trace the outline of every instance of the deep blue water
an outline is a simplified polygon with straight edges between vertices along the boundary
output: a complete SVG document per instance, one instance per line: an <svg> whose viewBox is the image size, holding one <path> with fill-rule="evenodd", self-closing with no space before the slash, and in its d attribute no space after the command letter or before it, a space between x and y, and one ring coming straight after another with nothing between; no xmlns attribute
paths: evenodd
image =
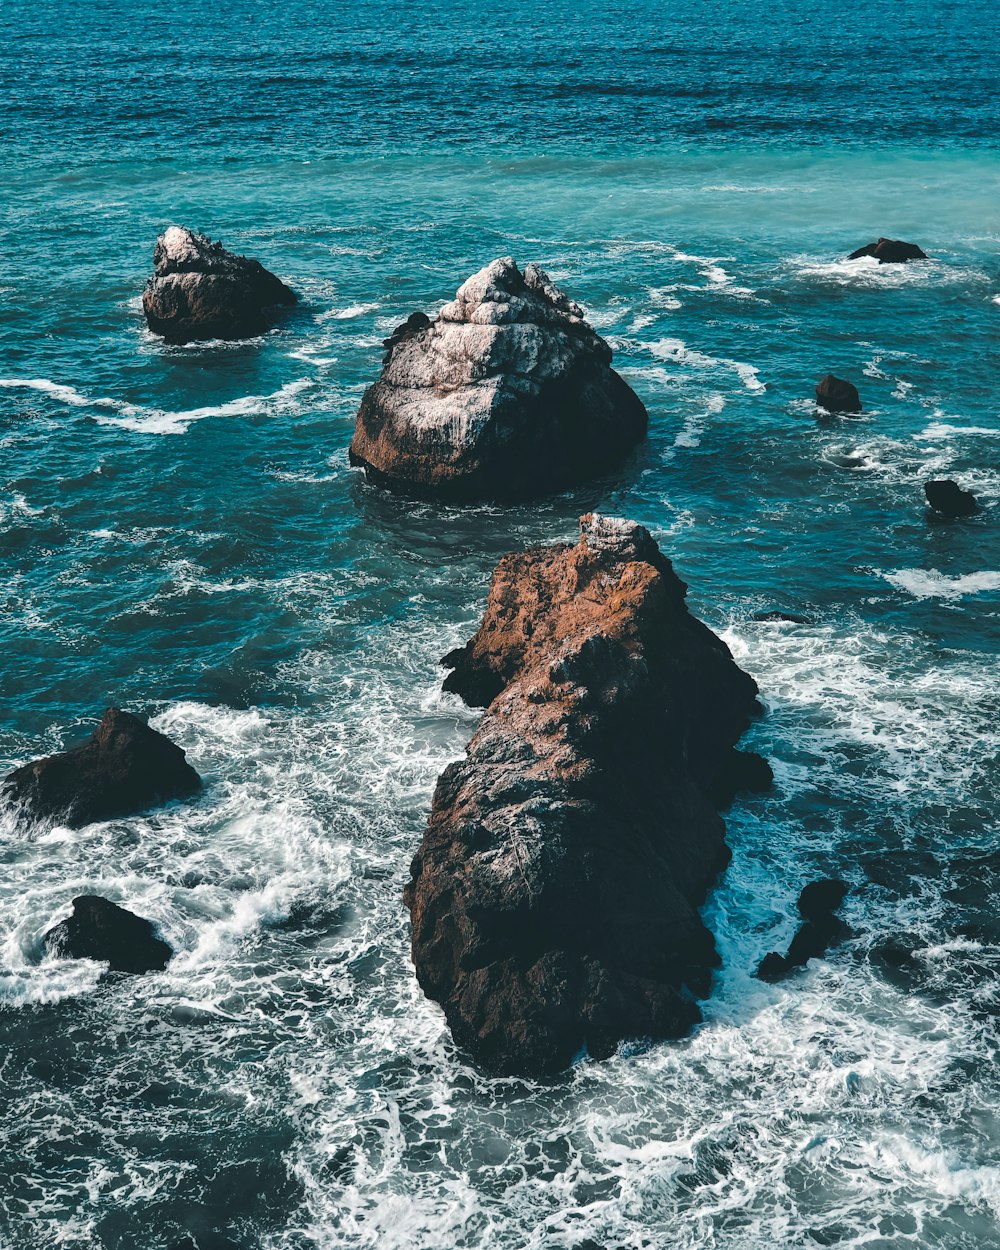
<svg viewBox="0 0 1000 1250"><path fill-rule="evenodd" d="M150 712L209 781L199 801L128 820L30 838L7 818L0 841L0 1248L322 1250L327 1248L535 1250L802 1247L1000 1247L998 814L1000 586L1000 256L996 10L984 4L769 7L399 3L190 6L6 2L0 9L0 115L5 177L0 209L0 768L76 741L110 702ZM738 805L727 818L734 859L706 910L725 962L691 1040L579 1066L555 1087L487 1080L467 1065L413 979L401 890L439 771L461 752L477 717L441 691L437 658L472 632L498 555L519 545L568 538L591 506L647 523L690 586L690 601L759 681L769 713L750 738L776 765L775 794ZM499 254L539 261L581 303L652 414L648 445L608 480L527 506L440 508L380 495L346 465L354 415L392 327L415 308L435 309L472 271ZM145 330L138 303L156 235L173 221L201 228L276 270L304 299L282 329L248 343L167 348ZM179 953L166 974L99 985L97 966L43 957L40 935L89 889L153 918ZM750 978L761 954L788 943L800 885L827 872L849 879L852 940L780 988ZM983 502L973 521L935 524L922 506L923 481L953 475ZM817 421L811 391L830 369L860 386L864 416ZM902 268L843 260L880 233L916 240L932 259ZM910 971L887 970L871 952L886 937L905 937L919 952ZM754 622L769 607L807 614L805 627Z"/></svg>

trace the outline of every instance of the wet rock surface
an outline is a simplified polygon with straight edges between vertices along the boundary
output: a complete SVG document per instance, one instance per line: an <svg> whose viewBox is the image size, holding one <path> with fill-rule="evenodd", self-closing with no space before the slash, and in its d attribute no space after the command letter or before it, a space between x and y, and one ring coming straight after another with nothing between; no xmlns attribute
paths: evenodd
<svg viewBox="0 0 1000 1250"><path fill-rule="evenodd" d="M195 340L249 338L263 333L273 325L278 309L296 304L296 294L256 260L232 253L204 235L178 226L171 226L158 238L154 247L154 273L143 292L142 303L148 327L171 343L180 344Z"/></svg>
<svg viewBox="0 0 1000 1250"><path fill-rule="evenodd" d="M707 994L718 954L697 909L729 854L710 790L731 766L734 746L759 711L756 683L736 665L724 643L686 610L684 586L643 526L588 514L578 544L538 548L504 557L495 572L482 624L471 642L451 654L448 687L486 711L463 759L449 766L439 779L429 821L405 895L413 923L413 958L422 989L443 1006L455 1040L489 1069L537 1075L557 1072L581 1052L607 1057L623 1039L679 1037L701 1018L695 998Z"/></svg>
<svg viewBox="0 0 1000 1250"><path fill-rule="evenodd" d="M928 259L927 255L917 245L903 241L880 237L877 241L857 249L849 255L848 259L858 259L864 257L874 257L881 263L904 263L911 260Z"/></svg>
<svg viewBox="0 0 1000 1250"><path fill-rule="evenodd" d="M134 974L163 970L173 955L173 949L157 935L152 923L98 895L83 895L72 899L72 915L46 932L43 941L48 952L67 958L89 959L108 963L111 971Z"/></svg>
<svg viewBox="0 0 1000 1250"><path fill-rule="evenodd" d="M846 883L838 879L824 879L805 885L798 900L798 909L803 921L793 937L786 956L772 951L764 957L757 969L757 976L762 980L773 982L783 979L792 972L805 966L810 959L822 957L832 945L850 935L850 930L836 914L850 889Z"/></svg>
<svg viewBox="0 0 1000 1250"><path fill-rule="evenodd" d="M612 350L585 321L583 310L554 285L541 268L531 263L521 272L510 258L499 259L468 279L434 320L415 312L385 341L387 350L379 380L365 391L350 448L351 463L365 468L371 482L414 495L458 500L518 498L557 489L607 472L646 436L647 414L641 401L611 366Z"/></svg>
<svg viewBox="0 0 1000 1250"><path fill-rule="evenodd" d="M924 486L925 497L929 506L939 515L956 518L974 515L980 509L974 494L963 489L954 480L944 479L928 481Z"/></svg>
<svg viewBox="0 0 1000 1250"><path fill-rule="evenodd" d="M832 374L828 374L823 377L816 387L816 401L819 407L828 412L837 413L857 414L863 411L859 393L853 384Z"/></svg>
<svg viewBox="0 0 1000 1250"><path fill-rule="evenodd" d="M29 763L11 772L0 785L0 798L14 806L27 821L61 823L76 829L95 821L106 820L139 812L157 803L192 796L202 785L197 773L186 760L184 751L136 716L117 708L108 708L92 738L79 747Z"/></svg>

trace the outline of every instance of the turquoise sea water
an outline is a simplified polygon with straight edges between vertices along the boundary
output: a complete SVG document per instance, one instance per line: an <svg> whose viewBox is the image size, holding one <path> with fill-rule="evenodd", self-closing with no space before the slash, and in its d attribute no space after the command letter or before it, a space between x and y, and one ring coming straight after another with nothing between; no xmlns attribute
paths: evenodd
<svg viewBox="0 0 1000 1250"><path fill-rule="evenodd" d="M325 1247L658 1250L662 1247L1000 1247L1000 1082L997 1078L1000 533L1000 257L996 16L987 5L731 8L719 4L446 6L436 3L201 7L24 5L0 7L0 114L6 178L0 209L1 766L8 767L79 739L110 702L150 712L209 782L199 801L80 831L29 837L6 817L0 841L0 1247L126 1250L318 1250ZM727 819L734 860L705 910L725 960L698 1032L685 1043L634 1049L547 1086L486 1079L467 1064L413 979L401 891L439 771L461 752L477 716L441 692L437 658L473 631L497 557L516 546L568 538L591 506L647 523L690 586L691 603L760 683L768 712L750 741L775 762L776 792L736 806ZM591 487L515 508L440 508L380 495L346 464L359 395L379 371L382 338L413 309L439 307L470 272L501 254L540 262L585 308L651 412L650 438L631 464ZM282 329L249 343L167 348L145 330L138 303L156 234L173 221L200 228L269 265L304 296ZM42 957L41 936L80 891L98 891L155 920L179 953L165 974L100 985L96 966ZM852 940L784 986L764 986L749 975L763 953L788 943L801 884L829 872L849 879ZM953 475L985 505L976 519L950 525L927 518L921 483ZM866 407L862 418L817 420L811 391L827 370L856 382ZM842 259L881 233L916 240L932 259L901 268ZM918 949L912 967L887 967L875 948L894 937ZM808 626L754 622L771 607L809 616Z"/></svg>

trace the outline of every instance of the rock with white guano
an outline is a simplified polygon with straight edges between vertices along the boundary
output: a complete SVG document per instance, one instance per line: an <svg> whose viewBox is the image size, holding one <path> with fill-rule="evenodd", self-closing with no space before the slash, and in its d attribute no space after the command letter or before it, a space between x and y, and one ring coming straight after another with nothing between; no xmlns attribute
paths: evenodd
<svg viewBox="0 0 1000 1250"><path fill-rule="evenodd" d="M468 279L433 321L416 313L387 340L381 378L364 393L350 450L351 463L364 467L373 483L412 494L454 499L509 498L540 493L594 477L620 461L646 434L647 414L642 402L611 366L612 350L586 322L582 309L554 285L539 265L528 264L522 273L511 258L501 258Z"/></svg>
<svg viewBox="0 0 1000 1250"><path fill-rule="evenodd" d="M296 294L257 260L233 254L203 234L177 226L171 226L158 238L154 247L154 271L143 294L143 309L150 329L173 344L206 339L239 339L257 336L273 326L276 309L296 304Z"/></svg>

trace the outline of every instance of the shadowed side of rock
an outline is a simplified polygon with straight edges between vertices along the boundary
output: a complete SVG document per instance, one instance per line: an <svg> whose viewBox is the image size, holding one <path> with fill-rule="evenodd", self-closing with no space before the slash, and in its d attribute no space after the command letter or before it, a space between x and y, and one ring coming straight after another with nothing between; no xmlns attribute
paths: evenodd
<svg viewBox="0 0 1000 1250"><path fill-rule="evenodd" d="M97 895L84 895L72 899L72 915L48 931L43 940L48 951L66 958L89 959L108 963L111 971L127 973L140 973L163 970L173 955L173 949L157 935L151 922Z"/></svg>
<svg viewBox="0 0 1000 1250"><path fill-rule="evenodd" d="M832 374L824 375L816 387L816 401L819 407L831 413L859 414L863 411L858 390L853 384Z"/></svg>
<svg viewBox="0 0 1000 1250"><path fill-rule="evenodd" d="M537 1075L559 1071L584 1049L594 1058L609 1055L623 1039L682 1037L701 1017L695 998L707 994L717 958L714 943L697 910L729 856L722 822L708 795L759 707L754 680L737 667L724 643L685 609L685 588L646 530L630 522L591 515L583 518L580 544L535 549L504 557L495 572L481 628L467 646L452 654L449 688L489 706L465 754L442 774L406 894L413 925L413 958L422 988L443 1006L455 1040L491 1069Z"/></svg>
<svg viewBox="0 0 1000 1250"><path fill-rule="evenodd" d="M60 822L76 829L92 822L137 813L159 802L189 797L198 791L202 783L197 773L186 760L184 751L136 716L116 708L108 708L92 738L79 747L29 763L8 774L0 787L0 796L20 810L28 821Z"/></svg>
<svg viewBox="0 0 1000 1250"><path fill-rule="evenodd" d="M560 488L602 474L622 460L646 434L647 414L640 400L611 366L612 350L585 321L582 309L559 290L536 264L520 272L511 258L501 258L470 277L434 320L416 312L388 338L381 376L363 396L350 449L350 463L364 467L371 482L412 495L457 500L523 497Z"/></svg>
<svg viewBox="0 0 1000 1250"><path fill-rule="evenodd" d="M905 263L911 260L928 259L926 253L917 245L904 241L881 237L877 241L857 249L849 255L848 259L858 259L864 257L872 257L878 260L880 264L893 263Z"/></svg>
<svg viewBox="0 0 1000 1250"><path fill-rule="evenodd" d="M203 234L173 225L158 238L154 247L154 272L142 296L143 309L149 328L175 345L202 339L242 339L262 334L273 325L275 310L296 304L297 295L256 260L233 254Z"/></svg>

